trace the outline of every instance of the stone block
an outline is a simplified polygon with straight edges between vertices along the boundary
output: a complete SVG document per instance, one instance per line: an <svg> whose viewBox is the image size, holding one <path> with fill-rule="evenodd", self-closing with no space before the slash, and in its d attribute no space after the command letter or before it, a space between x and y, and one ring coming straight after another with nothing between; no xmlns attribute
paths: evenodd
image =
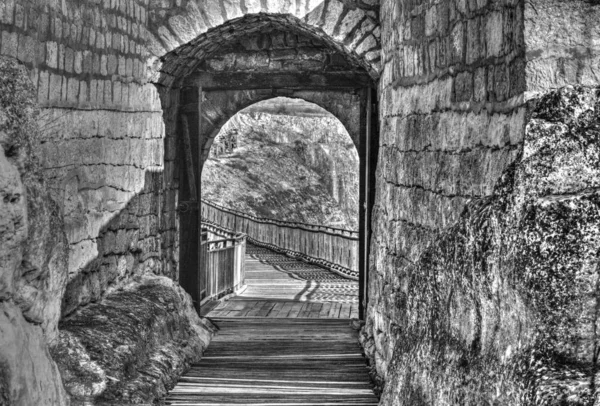
<svg viewBox="0 0 600 406"><path fill-rule="evenodd" d="M126 61L125 65L126 67L126 73L125 73L127 77L133 77L134 71L134 66L133 59L131 58L127 58Z"/></svg>
<svg viewBox="0 0 600 406"><path fill-rule="evenodd" d="M487 71L485 67L480 67L475 70L474 77L474 91L473 93L475 102L485 102L487 99L487 78L486 73Z"/></svg>
<svg viewBox="0 0 600 406"><path fill-rule="evenodd" d="M92 79L90 83L89 90L89 101L95 106L97 105L98 101L98 80L94 79Z"/></svg>
<svg viewBox="0 0 600 406"><path fill-rule="evenodd" d="M487 57L499 57L503 50L503 27L502 12L494 11L489 14L486 19L485 34L485 38L487 53Z"/></svg>
<svg viewBox="0 0 600 406"><path fill-rule="evenodd" d="M118 58L118 68L117 70L119 75L123 77L124 77L127 75L127 71L126 60L125 56L121 55L119 55Z"/></svg>
<svg viewBox="0 0 600 406"><path fill-rule="evenodd" d="M108 75L113 75L117 73L118 65L118 57L113 53L114 54L109 54L107 60L107 69Z"/></svg>
<svg viewBox="0 0 600 406"><path fill-rule="evenodd" d="M527 85L526 78L527 78L525 61L521 58L515 58L509 65L509 79L510 85L508 96L509 98L517 96L523 94L527 89Z"/></svg>
<svg viewBox="0 0 600 406"><path fill-rule="evenodd" d="M466 64L472 64L480 59L485 56L483 52L484 51L485 41L482 41L481 28L481 20L478 16L469 20L467 24L467 35L466 40L467 44L466 55Z"/></svg>
<svg viewBox="0 0 600 406"><path fill-rule="evenodd" d="M269 64L269 58L268 53L263 51L264 52L259 52L247 54L239 54L236 56L235 69L250 70L263 67L267 67Z"/></svg>
<svg viewBox="0 0 600 406"><path fill-rule="evenodd" d="M111 105L112 103L112 85L111 81L107 80L103 81L101 81L103 84L104 90L103 101L103 105Z"/></svg>
<svg viewBox="0 0 600 406"><path fill-rule="evenodd" d="M79 95L78 99L80 104L83 103L87 104L90 101L89 96L88 85L86 81L82 81L80 82L79 83Z"/></svg>
<svg viewBox="0 0 600 406"><path fill-rule="evenodd" d="M73 72L74 66L74 52L75 52L72 48L68 47L67 46L65 50L64 63L64 68L66 72L71 73Z"/></svg>
<svg viewBox="0 0 600 406"><path fill-rule="evenodd" d="M15 0L4 0L0 5L0 22L8 25L12 25L14 21L15 5Z"/></svg>
<svg viewBox="0 0 600 406"><path fill-rule="evenodd" d="M322 50L313 48L305 47L301 47L297 49L298 53L298 59L303 60L311 60L324 62L327 60L328 56L326 52Z"/></svg>
<svg viewBox="0 0 600 406"><path fill-rule="evenodd" d="M105 36L103 33L99 32L96 36L96 48L103 50L105 47L106 41Z"/></svg>
<svg viewBox="0 0 600 406"><path fill-rule="evenodd" d="M426 9L425 14L425 36L429 37L436 33L438 28L438 24L437 9L436 5L433 5Z"/></svg>
<svg viewBox="0 0 600 406"><path fill-rule="evenodd" d="M48 101L49 97L50 75L47 71L40 71L39 76L38 90L37 97L38 103L44 103Z"/></svg>
<svg viewBox="0 0 600 406"><path fill-rule="evenodd" d="M107 76L108 74L108 59L107 55L103 54L100 57L100 72L103 76Z"/></svg>
<svg viewBox="0 0 600 406"><path fill-rule="evenodd" d="M17 58L18 52L18 34L14 32L3 31L2 34L1 51L2 55L9 56Z"/></svg>
<svg viewBox="0 0 600 406"><path fill-rule="evenodd" d="M49 41L45 43L46 49L45 56L46 54L46 65L51 68L57 68L58 64L57 57L58 59L58 46L56 42Z"/></svg>
<svg viewBox="0 0 600 406"><path fill-rule="evenodd" d="M276 49L269 52L270 56L270 59L273 61L292 60L296 59L296 50L294 49Z"/></svg>
<svg viewBox="0 0 600 406"><path fill-rule="evenodd" d="M271 48L280 50L281 49L286 49L287 47L285 36L285 32L278 32L276 33L271 35Z"/></svg>
<svg viewBox="0 0 600 406"><path fill-rule="evenodd" d="M79 94L80 86L79 80L75 78L71 78L69 79L68 80L68 94L67 101L71 102L72 103L78 103Z"/></svg>
<svg viewBox="0 0 600 406"><path fill-rule="evenodd" d="M14 24L15 26L24 30L26 30L26 18L25 11L23 5L16 3L15 7Z"/></svg>
<svg viewBox="0 0 600 406"><path fill-rule="evenodd" d="M449 21L450 15L449 8L451 7L448 2L441 2L437 4L437 11L436 13L438 30L442 35L447 33L449 25Z"/></svg>
<svg viewBox="0 0 600 406"><path fill-rule="evenodd" d="M503 101L507 99L509 92L509 79L506 65L502 64L496 66L494 70L494 86L495 96L497 101Z"/></svg>
<svg viewBox="0 0 600 406"><path fill-rule="evenodd" d="M57 68L61 71L65 71L65 60L66 48L64 44L60 43L58 45L58 59L57 57L58 64Z"/></svg>
<svg viewBox="0 0 600 406"><path fill-rule="evenodd" d="M437 69L438 64L438 60L437 56L438 46L436 41L435 39L431 41L430 42L427 49L428 59L428 71L431 72L435 72Z"/></svg>
<svg viewBox="0 0 600 406"><path fill-rule="evenodd" d="M455 64L457 63L461 63L464 61L465 37L465 29L462 22L458 22L455 26L453 30L449 39L450 43L449 54L449 63Z"/></svg>
<svg viewBox="0 0 600 406"><path fill-rule="evenodd" d="M82 73L83 71L83 52L81 51L75 51L73 54L73 71L78 75Z"/></svg>
<svg viewBox="0 0 600 406"><path fill-rule="evenodd" d="M55 73L50 73L49 92L49 101L56 102L61 100L62 88L62 81L63 79L61 75L53 74Z"/></svg>
<svg viewBox="0 0 600 406"><path fill-rule="evenodd" d="M19 35L18 59L24 63L29 64L33 63L35 61L36 57L37 46L38 42L31 37L27 35Z"/></svg>

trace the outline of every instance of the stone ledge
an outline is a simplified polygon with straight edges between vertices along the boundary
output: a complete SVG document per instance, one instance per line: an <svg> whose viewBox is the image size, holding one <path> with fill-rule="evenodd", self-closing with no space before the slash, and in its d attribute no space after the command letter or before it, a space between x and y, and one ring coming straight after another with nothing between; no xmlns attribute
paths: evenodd
<svg viewBox="0 0 600 406"><path fill-rule="evenodd" d="M164 395L191 363L198 361L213 335L215 328L208 320L199 318L193 308L190 297L174 282L164 277L146 276L125 288L106 297L102 302L84 307L61 322L59 340L53 351L53 356L59 366L65 387L71 396L75 405L85 401L99 404L103 402L150 403Z"/></svg>

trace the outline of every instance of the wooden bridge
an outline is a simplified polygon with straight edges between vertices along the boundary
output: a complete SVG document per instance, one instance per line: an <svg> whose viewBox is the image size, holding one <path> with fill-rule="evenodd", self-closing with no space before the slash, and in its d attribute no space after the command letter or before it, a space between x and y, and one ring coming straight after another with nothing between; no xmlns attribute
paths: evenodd
<svg viewBox="0 0 600 406"><path fill-rule="evenodd" d="M199 364L194 365L169 394L166 400L166 405L267 405L271 406L320 405L378 405L378 400L373 392L365 359L358 341L357 332L351 325L351 318L357 317L357 282L340 276L315 265L287 257L265 248L247 245L244 273L246 289L228 301L206 301L201 311L216 324L219 330Z"/></svg>
<svg viewBox="0 0 600 406"><path fill-rule="evenodd" d="M220 206L205 200L201 200L201 213L204 224L208 227L212 225L238 233L244 233L252 243L265 247L326 268L333 272L354 280L358 280L359 268L358 262L359 246L359 233L355 231L319 225L256 217L236 210Z"/></svg>

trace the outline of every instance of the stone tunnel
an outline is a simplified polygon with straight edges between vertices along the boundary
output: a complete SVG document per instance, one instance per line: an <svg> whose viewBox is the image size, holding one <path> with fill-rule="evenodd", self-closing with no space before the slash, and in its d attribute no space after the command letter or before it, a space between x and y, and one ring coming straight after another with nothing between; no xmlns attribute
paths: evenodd
<svg viewBox="0 0 600 406"><path fill-rule="evenodd" d="M598 405L598 360L600 213L600 2L589 0L0 0L0 391L0 405L150 404L165 395L192 363L199 361L215 332L211 323L197 314L199 211L180 209L200 197L202 168L217 133L237 112L260 101L284 97L310 101L331 113L345 126L358 152L360 164L358 263L360 342L382 405Z"/></svg>

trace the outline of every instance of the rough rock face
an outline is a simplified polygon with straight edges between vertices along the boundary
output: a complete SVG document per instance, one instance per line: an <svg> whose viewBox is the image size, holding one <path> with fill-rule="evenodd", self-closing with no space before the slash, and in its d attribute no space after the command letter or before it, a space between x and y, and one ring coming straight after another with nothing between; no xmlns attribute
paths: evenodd
<svg viewBox="0 0 600 406"><path fill-rule="evenodd" d="M203 171L203 197L217 203L263 217L322 224L344 228L356 229L358 221L358 184L359 172L357 152L343 125L333 116L317 106L282 98L262 102L245 110L232 118L223 129L211 147L211 157L205 164Z"/></svg>
<svg viewBox="0 0 600 406"><path fill-rule="evenodd" d="M51 356L41 327L32 324L25 319L19 308L3 301L0 305L0 406L62 405L69 405L69 400L64 390L59 371Z"/></svg>
<svg viewBox="0 0 600 406"><path fill-rule="evenodd" d="M163 395L171 388L190 363L199 360L214 331L209 322L198 317L187 294L174 282L166 277L154 276L144 276L121 291L110 294L101 301L82 308L61 322L59 340L52 353L57 361L67 390L75 402L93 399L98 404L116 402L134 404L151 402Z"/></svg>
<svg viewBox="0 0 600 406"><path fill-rule="evenodd" d="M49 197L39 173L39 167L33 156L33 148L39 140L39 130L35 124L35 119L38 113L33 97L34 89L25 70L11 58L0 58L0 337L0 404L21 405L64 404L68 403L57 369L49 354L47 343L55 340L60 312L60 301L66 280L66 240L61 228L62 220L53 201Z"/></svg>
<svg viewBox="0 0 600 406"><path fill-rule="evenodd" d="M395 326L395 341L382 398L383 405L415 405L438 404L463 405L589 405L596 399L597 341L600 220L600 90L564 88L532 102L522 157L503 174L491 197L475 200L467 206L458 223L437 238L414 265L404 269L400 284L389 287L395 306L391 311ZM373 357L375 342L362 340Z"/></svg>

